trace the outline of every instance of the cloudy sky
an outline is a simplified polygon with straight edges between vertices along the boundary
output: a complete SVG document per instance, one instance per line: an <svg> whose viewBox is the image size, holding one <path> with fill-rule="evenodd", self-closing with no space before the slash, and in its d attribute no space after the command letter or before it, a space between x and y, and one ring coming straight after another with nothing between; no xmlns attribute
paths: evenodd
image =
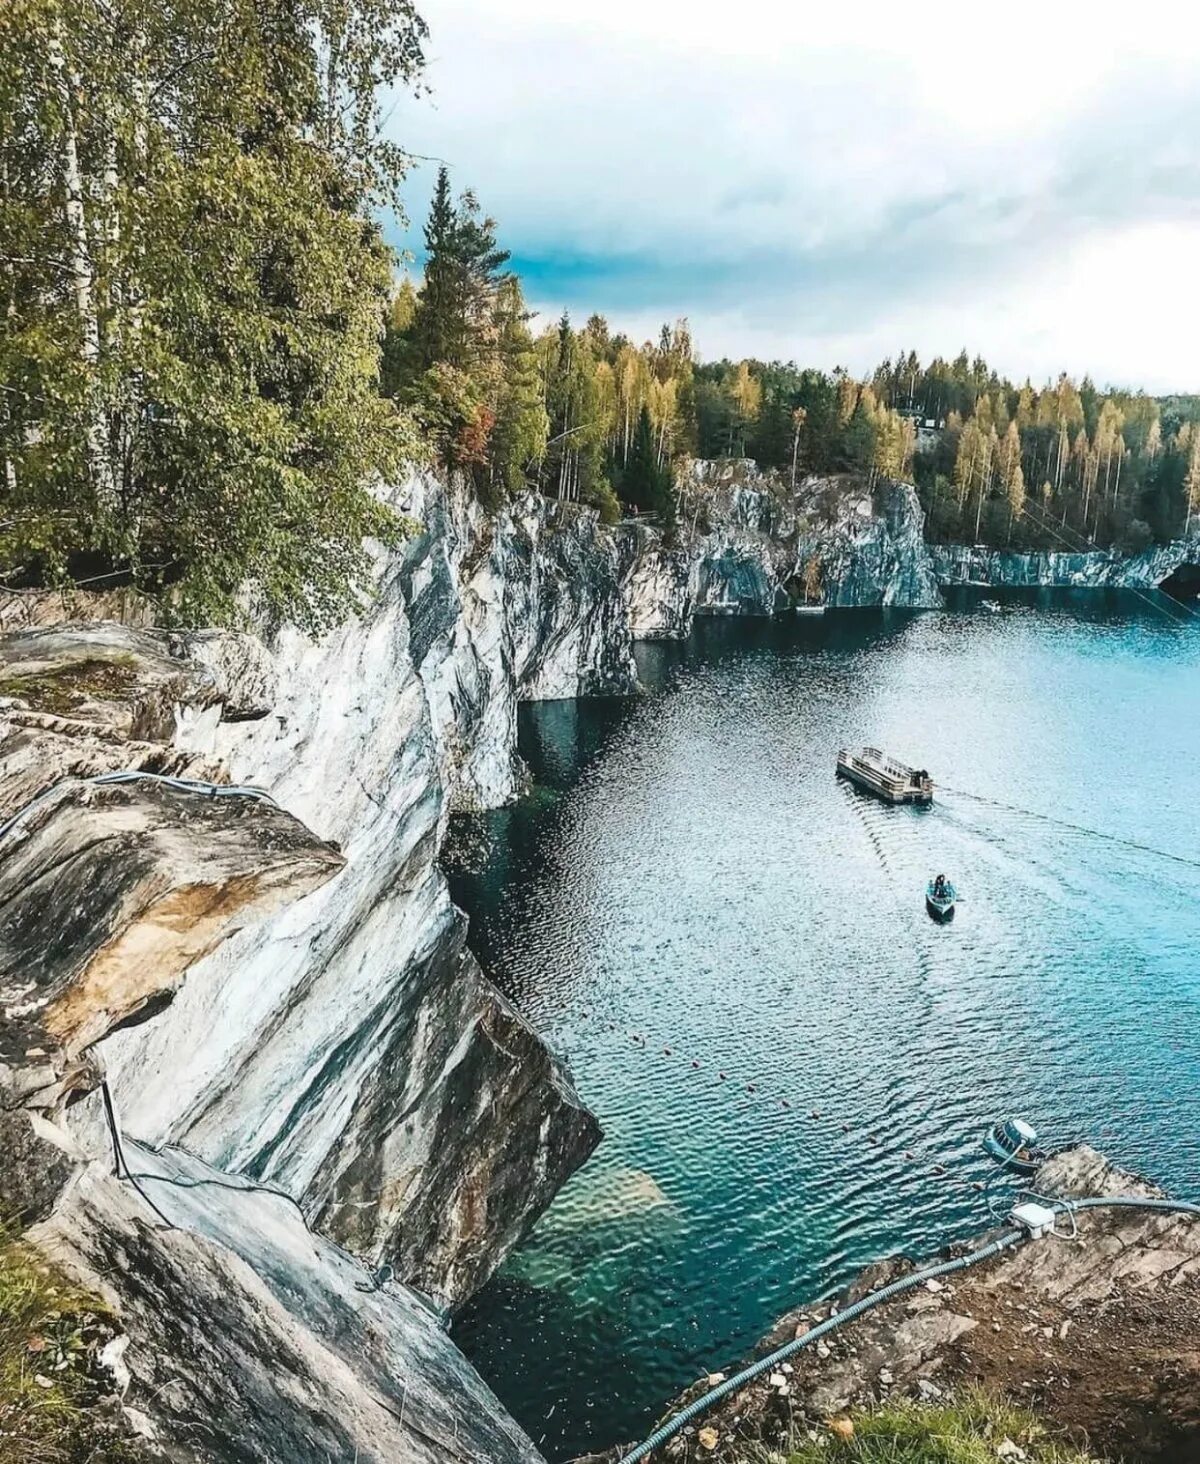
<svg viewBox="0 0 1200 1464"><path fill-rule="evenodd" d="M754 355L859 371L911 344L925 356L978 350L1012 376L1091 372L1099 383L1200 391L1200 18L1193 0L1113 4L1058 0L974 6L930 0L911 6L860 0L804 5L748 0L423 0L431 34L428 96L397 100L388 127L411 151L443 159L497 219L533 306L549 318L600 312L638 339L655 335L662 320L687 315L703 357ZM424 163L408 185L409 211L420 224L434 167Z"/></svg>

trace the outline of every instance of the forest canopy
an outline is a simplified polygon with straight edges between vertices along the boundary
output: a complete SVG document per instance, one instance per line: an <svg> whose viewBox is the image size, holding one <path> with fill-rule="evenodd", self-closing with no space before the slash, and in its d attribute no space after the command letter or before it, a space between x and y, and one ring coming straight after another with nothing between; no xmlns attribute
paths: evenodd
<svg viewBox="0 0 1200 1464"><path fill-rule="evenodd" d="M163 593L164 612L188 622L232 620L252 610L316 629L342 615L368 583L365 539L394 539L404 528L376 491L415 461L437 461L493 508L527 490L594 507L605 520L649 514L673 535L681 464L690 458L750 458L791 485L806 475L848 473L915 480L933 537L1032 548L1109 546L1135 550L1187 531L1200 513L1200 403L1097 388L1090 380L1013 383L968 354L922 363L911 350L862 377L784 362L702 360L685 319L638 343L600 317L535 321L493 218L441 168L424 228L421 273L401 274L380 222L397 209L407 158L387 137L379 100L391 88L420 85L426 28L408 0L165 0L10 0L0 17L0 581L11 588L78 581Z"/></svg>
<svg viewBox="0 0 1200 1464"><path fill-rule="evenodd" d="M857 380L847 372L752 360L704 362L696 353L687 320L664 325L658 339L638 344L594 314L578 329L566 315L533 334L518 282L497 242L497 227L469 192L454 201L445 168L441 169L424 237L426 262L422 281L405 280L394 299L386 331L384 388L417 415L446 466L468 474L489 503L532 484L553 497L594 505L610 521L623 510L653 514L673 527L678 463L686 458L747 458L794 481L802 475L848 473L914 480L925 504L930 537L1033 549L1109 547L1135 551L1186 532L1200 512L1200 401L1097 388L1089 379L1015 384L967 353L923 364L912 350Z"/></svg>

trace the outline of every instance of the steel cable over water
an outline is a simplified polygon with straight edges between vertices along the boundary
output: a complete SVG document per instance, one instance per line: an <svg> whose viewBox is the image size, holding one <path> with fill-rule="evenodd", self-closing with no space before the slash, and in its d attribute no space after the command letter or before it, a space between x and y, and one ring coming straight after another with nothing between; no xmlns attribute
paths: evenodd
<svg viewBox="0 0 1200 1464"><path fill-rule="evenodd" d="M1029 1239L1026 1230L1012 1229L970 1254L919 1270L861 1298L800 1336L740 1371L688 1405L620 1459L619 1464L637 1464L715 1404L826 1335L889 1300L928 1281L973 1266ZM1055 1201L1056 1214L1074 1214L1082 1210L1106 1208L1142 1209L1164 1213L1183 1213L1200 1217L1200 1204L1164 1198L1125 1196L1117 1197L1093 1197L1072 1201Z"/></svg>
<svg viewBox="0 0 1200 1464"><path fill-rule="evenodd" d="M1050 816L1040 812L1004 802L991 797L939 784L938 791L1027 817L1112 844L1129 848L1190 867L1200 869L1200 861L1117 835Z"/></svg>
<svg viewBox="0 0 1200 1464"><path fill-rule="evenodd" d="M1200 614L1184 603L1174 599L1158 586L1155 592L1171 603L1172 608L1185 612L1182 621L1158 601L1151 599L1149 594L1139 586L1123 586L1153 608L1158 610L1174 623L1188 623L1188 617L1200 619ZM1100 552L1093 539L1087 538L1082 547L1074 546L1056 530L1050 521L1050 516L1038 505L1027 499L1021 515L1028 518L1030 508L1037 508L1042 522L1035 522L1035 526L1050 534L1066 547L1069 554L1080 555ZM1106 586L1084 586L1088 588ZM1038 589L1042 586L1031 586ZM1065 524L1058 527L1066 528Z"/></svg>

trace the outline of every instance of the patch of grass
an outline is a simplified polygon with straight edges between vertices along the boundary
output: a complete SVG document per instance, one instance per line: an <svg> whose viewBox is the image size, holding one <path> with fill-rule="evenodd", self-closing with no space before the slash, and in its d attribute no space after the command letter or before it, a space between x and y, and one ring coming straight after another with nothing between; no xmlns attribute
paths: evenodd
<svg viewBox="0 0 1200 1464"><path fill-rule="evenodd" d="M27 702L31 709L69 717L91 701L119 701L126 697L136 677L136 668L132 658L115 657L111 659L95 659L69 664L50 674L26 677L15 675L0 678L0 696L19 698Z"/></svg>
<svg viewBox="0 0 1200 1464"><path fill-rule="evenodd" d="M118 1330L101 1304L70 1286L32 1250L0 1230L0 1464L135 1464L143 1458L110 1417L94 1407L109 1387L97 1360L99 1352Z"/></svg>
<svg viewBox="0 0 1200 1464"><path fill-rule="evenodd" d="M842 1437L834 1427L818 1430L818 1440L803 1439L784 1452L759 1456L752 1464L765 1464L766 1459L791 1464L996 1464L1000 1461L1031 1464L1104 1464L1096 1457L1065 1445L1032 1415L983 1393L971 1392L943 1405L897 1402L851 1416L853 1437Z"/></svg>

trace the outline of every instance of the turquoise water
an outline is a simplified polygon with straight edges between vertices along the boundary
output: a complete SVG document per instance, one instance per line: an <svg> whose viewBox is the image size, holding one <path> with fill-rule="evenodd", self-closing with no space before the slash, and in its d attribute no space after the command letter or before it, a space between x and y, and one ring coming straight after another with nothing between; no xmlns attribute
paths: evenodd
<svg viewBox="0 0 1200 1464"><path fill-rule="evenodd" d="M639 1436L680 1388L744 1355L781 1312L843 1284L866 1262L905 1246L921 1252L983 1228L981 1129L1006 1114L1026 1116L1052 1144L1083 1137L1183 1194L1200 1191L1200 618L1096 593L1008 600L999 614L965 600L944 615L855 612L777 621L702 621L688 643L639 648L645 697L528 707L521 742L536 783L522 804L488 817L486 851L452 881L484 966L567 1061L606 1138L506 1267L456 1323L457 1339L552 1461ZM934 810L888 809L834 780L837 747L868 741L929 768L942 790ZM923 909L925 880L942 869L963 893L953 922L935 926Z"/></svg>

